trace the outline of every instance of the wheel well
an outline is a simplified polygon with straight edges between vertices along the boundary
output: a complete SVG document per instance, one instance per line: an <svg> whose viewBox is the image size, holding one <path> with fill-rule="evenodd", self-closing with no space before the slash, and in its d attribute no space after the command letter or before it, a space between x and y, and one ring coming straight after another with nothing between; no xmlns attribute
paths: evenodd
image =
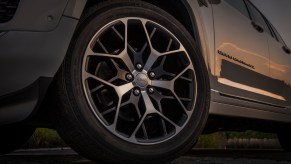
<svg viewBox="0 0 291 164"><path fill-rule="evenodd" d="M194 33L194 28L192 24L192 21L191 16L188 12L188 10L184 2L183 4L183 0L146 0L142 0L144 1L152 4L166 11L167 12L180 22L187 30L192 36L194 38L195 38Z"/></svg>
<svg viewBox="0 0 291 164"><path fill-rule="evenodd" d="M194 20L191 15L188 11L188 8L185 6L187 5L185 1L184 3L184 0L140 0L151 4L160 8L164 10L171 15L181 23L187 30L196 41L196 39L194 30L195 28L193 20ZM88 0L85 10L86 10L91 7L89 6L95 5L102 2L104 2L107 0Z"/></svg>

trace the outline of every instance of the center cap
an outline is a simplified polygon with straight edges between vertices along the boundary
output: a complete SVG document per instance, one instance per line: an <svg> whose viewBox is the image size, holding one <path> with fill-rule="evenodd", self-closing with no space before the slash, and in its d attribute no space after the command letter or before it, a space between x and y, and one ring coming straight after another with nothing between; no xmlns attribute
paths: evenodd
<svg viewBox="0 0 291 164"><path fill-rule="evenodd" d="M149 81L149 79L147 75L143 73L138 73L140 74L137 74L135 79L136 85L138 85L139 87L143 87L142 88L147 86Z"/></svg>

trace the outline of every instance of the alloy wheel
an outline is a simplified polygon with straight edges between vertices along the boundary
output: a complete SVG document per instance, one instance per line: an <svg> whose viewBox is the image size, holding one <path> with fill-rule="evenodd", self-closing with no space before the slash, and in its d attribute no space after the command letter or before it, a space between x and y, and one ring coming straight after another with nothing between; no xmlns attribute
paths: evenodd
<svg viewBox="0 0 291 164"><path fill-rule="evenodd" d="M143 18L131 17L116 20L107 24L94 35L88 45L84 55L82 69L82 81L84 92L90 107L94 115L103 125L108 130L116 136L128 142L141 145L161 143L175 136L181 132L192 116L196 100L197 82L194 68L189 55L181 42L168 29L153 21Z"/></svg>

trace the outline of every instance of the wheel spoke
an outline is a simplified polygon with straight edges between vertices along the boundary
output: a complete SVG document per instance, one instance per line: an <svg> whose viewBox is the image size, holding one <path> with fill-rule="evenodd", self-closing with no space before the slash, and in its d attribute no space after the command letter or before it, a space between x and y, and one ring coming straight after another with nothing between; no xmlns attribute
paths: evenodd
<svg viewBox="0 0 291 164"><path fill-rule="evenodd" d="M165 120L161 118L163 131L165 137L168 133L166 127L166 125Z"/></svg>
<svg viewBox="0 0 291 164"><path fill-rule="evenodd" d="M104 115L103 116L108 114L116 110L116 107L111 107L113 108L108 109L100 114Z"/></svg>
<svg viewBox="0 0 291 164"><path fill-rule="evenodd" d="M164 97L165 99L165 96L156 91L157 92L155 92L152 94L150 96L159 103ZM160 106L159 107L160 109Z"/></svg>
<svg viewBox="0 0 291 164"><path fill-rule="evenodd" d="M173 96L164 96L164 99L169 99L174 100L176 98Z"/></svg>
<svg viewBox="0 0 291 164"><path fill-rule="evenodd" d="M127 51L127 47L131 47L132 48L128 43L128 19L122 19L123 24L124 22L125 27L125 31L124 46L125 48L123 52L119 55L120 57L126 65L128 68L130 72L134 71L134 66L129 56Z"/></svg>
<svg viewBox="0 0 291 164"><path fill-rule="evenodd" d="M134 105L139 118L140 120L142 116L142 115L139 109L138 104L140 97L141 96L135 96L132 92L129 99L129 100L122 104L120 105L123 106L128 104L132 104ZM148 137L145 125L144 126L144 122L142 125L142 129L144 134L145 139L148 139Z"/></svg>
<svg viewBox="0 0 291 164"><path fill-rule="evenodd" d="M99 90L105 86L102 84L96 87L91 90L90 89L90 93L93 93ZM114 77L109 80L107 81L110 83L111 83L118 78Z"/></svg>
<svg viewBox="0 0 291 164"><path fill-rule="evenodd" d="M166 89L173 91L174 87L174 81L173 80L169 81L155 80L152 81L152 86Z"/></svg>
<svg viewBox="0 0 291 164"><path fill-rule="evenodd" d="M162 59L160 66L163 66L165 64L166 56L163 56Z"/></svg>
<svg viewBox="0 0 291 164"><path fill-rule="evenodd" d="M113 30L119 37L122 41L125 41L125 38L118 32L114 26L112 28ZM137 53L131 45L127 42L128 43L126 43L129 49L133 54ZM144 51L147 45L147 42L142 49L142 53ZM127 28L127 25L126 26ZM127 37L127 34L126 35Z"/></svg>
<svg viewBox="0 0 291 164"><path fill-rule="evenodd" d="M178 101L180 105L184 111L187 115L189 118L189 116L192 112L187 110L186 108L180 99L176 94L177 93L172 92L172 93L177 101Z"/></svg>
<svg viewBox="0 0 291 164"><path fill-rule="evenodd" d="M89 78L91 78L100 82L103 83L103 84L111 87L114 88L117 93L117 94L119 97L119 98L121 97L129 91L134 87L132 83L128 83L120 86L116 86L102 79L87 72L85 72L83 76L85 80Z"/></svg>
<svg viewBox="0 0 291 164"><path fill-rule="evenodd" d="M193 100L191 98L179 97L180 100L183 101L191 102Z"/></svg>
<svg viewBox="0 0 291 164"><path fill-rule="evenodd" d="M142 48L139 53L142 54L143 54L146 49L148 45L148 43L145 43L143 47Z"/></svg>
<svg viewBox="0 0 291 164"><path fill-rule="evenodd" d="M173 41L173 39L170 39L170 40L167 47L166 51L167 53L170 49Z"/></svg>
<svg viewBox="0 0 291 164"><path fill-rule="evenodd" d="M166 116L159 112L156 113L160 116L165 120L171 124L175 127L176 131L180 131L181 127L179 126L168 118Z"/></svg>
<svg viewBox="0 0 291 164"><path fill-rule="evenodd" d="M151 49L151 53L148 60L147 61L145 65L145 69L148 70L151 68L159 57L164 56L170 55L182 52L185 52L185 49L181 47L178 50L170 51L163 53L161 53L153 49Z"/></svg>
<svg viewBox="0 0 291 164"><path fill-rule="evenodd" d="M112 130L115 131L116 131L116 129L119 113L120 113L121 101L122 98L119 98L116 109L116 111L114 119L113 124L108 127Z"/></svg>
<svg viewBox="0 0 291 164"><path fill-rule="evenodd" d="M116 55L105 53L98 53L92 52L94 51L90 48L92 47L88 47L85 53L85 56L94 56L99 57L114 58L116 59L121 58L117 55Z"/></svg>
<svg viewBox="0 0 291 164"><path fill-rule="evenodd" d="M184 80L188 82L192 82L193 80L190 78L180 76L182 77L178 78Z"/></svg>
<svg viewBox="0 0 291 164"><path fill-rule="evenodd" d="M154 92L154 94L150 96L153 98L155 98L153 99L157 102L159 110L158 108L158 111L162 114L163 114L163 110L161 104L161 100L167 96L165 96L163 95L158 92ZM165 121L164 119L161 119L162 124L163 132L165 136L167 135L167 131Z"/></svg>
<svg viewBox="0 0 291 164"><path fill-rule="evenodd" d="M134 88L132 87L134 87L132 83L128 83L120 86L114 86L114 88L116 92L120 99L121 97L122 99L123 94L124 95L132 89Z"/></svg>
<svg viewBox="0 0 291 164"><path fill-rule="evenodd" d="M84 80L86 80L90 78L91 78L100 82L105 85L109 86L113 88L114 88L116 87L112 84L94 75L90 73L86 72L84 72L83 75Z"/></svg>
<svg viewBox="0 0 291 164"><path fill-rule="evenodd" d="M141 119L140 119L139 123L133 132L130 137L131 140L136 140L136 134L140 128L143 124L145 120L145 119L147 116L145 113Z"/></svg>
<svg viewBox="0 0 291 164"><path fill-rule="evenodd" d="M191 70L194 72L194 70L191 65L189 65L184 69L173 79L174 81L181 77L186 71Z"/></svg>
<svg viewBox="0 0 291 164"><path fill-rule="evenodd" d="M150 70L156 73L156 78L158 78L164 75L169 75L167 76L175 77L176 75L172 73L165 71L163 66L164 66L166 58L166 56L163 56L161 62L159 66L154 68L155 69Z"/></svg>
<svg viewBox="0 0 291 164"><path fill-rule="evenodd" d="M111 60L112 64L113 64L117 71L117 77L115 77L116 79L114 80L119 79L126 81L126 77L125 79L127 72L128 74L128 72L120 68L116 62L112 59Z"/></svg>
<svg viewBox="0 0 291 164"><path fill-rule="evenodd" d="M147 21L143 20L142 19L143 28L145 32L147 40L151 50L153 49L151 41L151 39L155 33L157 29L155 28L154 27L153 31L149 34L147 29L146 26Z"/></svg>
<svg viewBox="0 0 291 164"><path fill-rule="evenodd" d="M146 109L146 114L153 114L157 112L157 108L156 110L155 108L147 93L146 92L142 92L142 95Z"/></svg>
<svg viewBox="0 0 291 164"><path fill-rule="evenodd" d="M146 28L146 25L147 21L142 21L144 30L145 31L148 43L147 42L144 46L144 49L147 45L148 44L151 50L151 53L148 60L147 59L147 63L146 63L144 68L147 70L149 70L154 63L157 59L159 57L159 53L155 50L154 49L152 45L151 40L155 33L156 33L157 29L155 26L150 34L149 34Z"/></svg>
<svg viewBox="0 0 291 164"><path fill-rule="evenodd" d="M169 81L159 80L153 80L152 82L152 86L158 87L171 90L173 93L174 91L174 84L177 79L181 76L188 70L191 69L189 70L193 70L190 65L188 66L183 70L173 79Z"/></svg>
<svg viewBox="0 0 291 164"><path fill-rule="evenodd" d="M126 50L128 46L128 19L124 18L125 19L121 19L122 22L125 26L125 30L124 33L125 31L124 42L124 46Z"/></svg>
<svg viewBox="0 0 291 164"><path fill-rule="evenodd" d="M106 54L109 54L108 50L106 49L104 45L103 45L99 39L98 38L97 42Z"/></svg>
<svg viewBox="0 0 291 164"><path fill-rule="evenodd" d="M113 25L112 29L118 36L122 41L124 41L124 37L120 34L120 31L119 33Z"/></svg>
<svg viewBox="0 0 291 164"><path fill-rule="evenodd" d="M181 46L178 50L168 51L160 54L160 56L163 56L175 54L177 53L186 52L186 50L182 47Z"/></svg>
<svg viewBox="0 0 291 164"><path fill-rule="evenodd" d="M132 46L128 44L128 47L132 54L136 54L137 53Z"/></svg>
<svg viewBox="0 0 291 164"><path fill-rule="evenodd" d="M160 55L160 53L153 49L152 49L149 57L145 65L144 69L146 70L150 70L153 65L156 61Z"/></svg>
<svg viewBox="0 0 291 164"><path fill-rule="evenodd" d="M115 33L123 40L125 45L125 49L119 54L117 55L109 54L108 50L106 48L101 42L98 38L97 40L97 44L98 43L105 53L99 53L93 52L93 51L90 45L88 47L86 51L85 56L92 56L103 57L117 59L121 59L125 64L130 72L131 72L134 70L134 66L132 62L131 61L130 57L128 56L127 49L128 46L130 47L132 46L128 45L128 37L128 31L127 19L123 19L122 22L124 23L125 27L125 39L113 26L112 28Z"/></svg>
<svg viewBox="0 0 291 164"><path fill-rule="evenodd" d="M138 125L132 134L131 138L135 136L137 132L143 124L144 122L146 117L150 114L158 113L158 112L155 108L150 99L147 93L146 92L142 92L142 96L144 101L144 104L146 108L146 112L145 113L141 119Z"/></svg>
<svg viewBox="0 0 291 164"><path fill-rule="evenodd" d="M130 72L133 72L134 70L135 69L133 64L129 56L128 55L127 50L122 51L119 55L118 55L120 59L124 62Z"/></svg>

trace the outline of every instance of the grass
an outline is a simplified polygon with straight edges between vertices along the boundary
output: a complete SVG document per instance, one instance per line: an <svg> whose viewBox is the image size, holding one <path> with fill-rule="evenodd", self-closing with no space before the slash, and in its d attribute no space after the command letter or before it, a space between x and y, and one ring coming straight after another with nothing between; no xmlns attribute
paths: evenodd
<svg viewBox="0 0 291 164"><path fill-rule="evenodd" d="M227 139L242 138L248 139L252 138L261 139L276 139L277 137L277 135L272 133L265 133L253 131L247 131L243 132L225 132L225 135Z"/></svg>
<svg viewBox="0 0 291 164"><path fill-rule="evenodd" d="M66 147L67 145L65 143L58 134L55 130L48 129L42 128L38 128L28 142L24 145L24 148L49 148L62 147Z"/></svg>
<svg viewBox="0 0 291 164"><path fill-rule="evenodd" d="M268 147L272 147L272 146L277 148L278 144L274 143L263 143L266 142L272 142L277 139L277 135L275 134L263 133L255 131L247 131L243 132L218 132L213 134L203 135L200 136L198 141L195 147L198 148L226 148L230 147L245 148L251 148L255 147L262 148L269 144L272 145ZM235 143L229 143L230 140L235 141ZM255 141L257 142L252 142Z"/></svg>
<svg viewBox="0 0 291 164"><path fill-rule="evenodd" d="M224 132L217 132L212 134L202 135L200 136L198 141L196 145L195 144L195 148L218 148L222 149L226 148L227 143L227 139Z"/></svg>

